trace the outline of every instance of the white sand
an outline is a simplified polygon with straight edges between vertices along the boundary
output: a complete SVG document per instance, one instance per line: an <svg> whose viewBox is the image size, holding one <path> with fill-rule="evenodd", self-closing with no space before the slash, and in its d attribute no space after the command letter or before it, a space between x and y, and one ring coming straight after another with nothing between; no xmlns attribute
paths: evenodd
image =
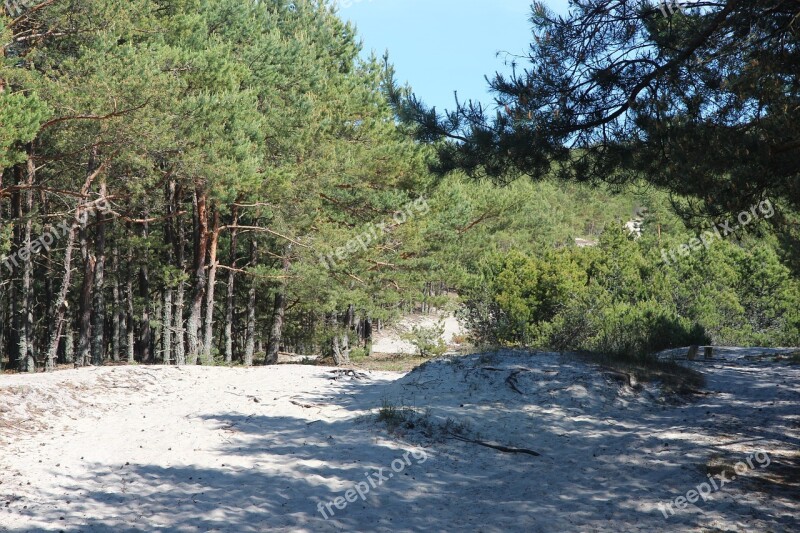
<svg viewBox="0 0 800 533"><path fill-rule="evenodd" d="M202 532L323 531L581 531L799 531L800 367L746 357L757 352L731 349L713 363L692 363L708 374L707 395L677 406L661 401L654 387L637 393L584 364L554 355L488 355L433 362L409 374L370 373L366 379L332 379L331 369L303 366L245 369L137 367L100 368L30 376L0 376L0 529L11 531L123 532L128 531ZM665 521L657 503L678 497L707 479L704 466L713 454L736 459L766 449L773 464L728 485L707 502L699 502ZM431 409L426 421L435 427L448 418L468 423L470 437L540 452L542 456L511 454L455 440L433 441L419 424L390 433L371 416L384 402ZM317 511L317 502L328 502L379 468L387 468L407 450L425 450L429 457L423 465L416 462L326 522ZM505 380L516 369L527 369L516 374L516 393Z"/></svg>
<svg viewBox="0 0 800 533"><path fill-rule="evenodd" d="M434 327L441 321L444 326L444 333L442 337L446 345L451 346L455 345L455 338L464 334L466 330L456 316L434 314L430 315L408 315L396 324L386 328L374 336L372 351L377 354L417 355L417 347L401 338L402 333L410 331L414 326L426 328Z"/></svg>

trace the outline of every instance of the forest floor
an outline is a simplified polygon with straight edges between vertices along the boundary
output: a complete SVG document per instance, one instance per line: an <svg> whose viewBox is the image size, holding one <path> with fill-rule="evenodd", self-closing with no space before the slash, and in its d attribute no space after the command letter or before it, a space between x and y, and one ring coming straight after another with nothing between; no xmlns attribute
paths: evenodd
<svg viewBox="0 0 800 533"><path fill-rule="evenodd" d="M409 373L367 372L304 365L252 368L103 367L46 374L0 376L0 530L87 532L439 531L530 532L589 531L800 531L800 366L770 350L725 349L712 361L682 362L705 374L705 385L691 396L677 396L651 384L630 386L608 370L577 357L506 352L433 360ZM680 510L674 500L718 477L715 491Z"/></svg>

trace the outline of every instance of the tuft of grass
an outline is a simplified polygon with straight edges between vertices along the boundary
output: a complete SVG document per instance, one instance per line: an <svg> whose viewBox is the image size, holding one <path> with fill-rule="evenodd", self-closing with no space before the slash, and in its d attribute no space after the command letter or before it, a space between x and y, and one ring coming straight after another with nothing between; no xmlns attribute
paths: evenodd
<svg viewBox="0 0 800 533"><path fill-rule="evenodd" d="M415 415L414 410L403 407L399 407L391 403L388 399L383 399L382 406L378 411L377 420L379 422L385 423L388 429L392 431L403 425L413 424L413 419Z"/></svg>

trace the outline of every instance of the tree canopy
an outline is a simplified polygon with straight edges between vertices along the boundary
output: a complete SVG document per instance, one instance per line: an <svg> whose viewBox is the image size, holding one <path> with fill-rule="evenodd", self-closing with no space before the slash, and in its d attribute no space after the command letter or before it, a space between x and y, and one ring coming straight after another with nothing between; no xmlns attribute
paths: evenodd
<svg viewBox="0 0 800 533"><path fill-rule="evenodd" d="M526 58L511 58L512 74L498 74L488 80L497 104L491 108L473 102L457 103L455 110L440 114L407 91L395 87L392 97L401 117L419 125L418 134L422 139L440 141L438 171L461 169L474 176L488 176L502 183L524 174L539 178L554 171L566 179L622 182L643 179L695 200L694 208L717 214L743 211L764 197L786 202L795 209L800 205L800 51L798 47L800 3L796 0L698 0L668 11L660 3L628 0L573 0L567 16L556 16L541 2L535 2L532 9L533 40Z"/></svg>

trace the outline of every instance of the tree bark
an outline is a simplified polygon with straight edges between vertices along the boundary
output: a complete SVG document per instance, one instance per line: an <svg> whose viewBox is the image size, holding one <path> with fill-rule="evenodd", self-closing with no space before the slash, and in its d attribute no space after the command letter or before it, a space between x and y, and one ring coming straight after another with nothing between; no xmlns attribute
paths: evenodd
<svg viewBox="0 0 800 533"><path fill-rule="evenodd" d="M172 356L173 340L172 336L173 328L173 280L169 278L165 280L165 287L163 295L163 313L162 318L163 326L162 347L163 361L166 366L172 364ZM166 186L166 210L167 216L164 228L165 260L165 265L173 265L174 232L173 219L175 211L174 207L176 187L174 180L169 180Z"/></svg>
<svg viewBox="0 0 800 533"><path fill-rule="evenodd" d="M194 261L193 265L194 281L194 287L191 307L187 327L187 331L189 355L189 361L190 365L196 365L202 349L200 333L203 301L206 291L206 278L205 265L208 242L208 224L207 201L206 193L198 187L195 191L194 198Z"/></svg>
<svg viewBox="0 0 800 533"><path fill-rule="evenodd" d="M33 262L31 244L33 205L33 191L29 188L25 194L25 203L24 222L22 229L20 250L17 255L22 264L22 276L20 289L22 322L19 332L19 358L21 372L35 372L35 359L33 345L33 289L32 284ZM19 167L21 173L26 176L25 182L28 187L33 186L35 168L31 152L32 147L28 144L28 160L25 168ZM21 208L19 215L23 215Z"/></svg>
<svg viewBox="0 0 800 533"><path fill-rule="evenodd" d="M120 361L121 353L121 322L120 318L122 314L120 292L120 277L121 275L119 261L119 250L115 243L112 253L112 257L114 276L114 282L112 288L112 304L113 308L112 327L112 359L116 362Z"/></svg>
<svg viewBox="0 0 800 533"><path fill-rule="evenodd" d="M92 331L92 365L101 366L105 359L105 317L104 281L105 267L105 237L106 213L99 209L96 214L97 226L95 240L96 257L94 279L94 317ZM100 187L100 198L106 198L106 186L103 182Z"/></svg>
<svg viewBox="0 0 800 533"><path fill-rule="evenodd" d="M213 227L209 237L210 242L209 247L209 256L208 283L206 295L206 308L204 337L203 358L203 364L210 365L214 363L212 352L213 338L213 318L215 294L215 288L217 268L218 264L217 259L217 253L220 229L220 218L218 209L214 209L213 220Z"/></svg>
<svg viewBox="0 0 800 533"><path fill-rule="evenodd" d="M252 366L254 361L255 339L256 298L257 284L257 278L253 277L250 285L247 313L247 328L245 348L244 365L248 367ZM257 256L257 245L254 236L251 241L250 260L251 267L256 266Z"/></svg>
<svg viewBox="0 0 800 533"><path fill-rule="evenodd" d="M236 207L234 207L231 233L230 250L230 262L231 270L228 271L228 279L226 291L226 313L224 329L224 338L225 346L224 350L225 362L229 364L233 362L233 334L232 327L234 315L234 305L235 273L233 269L236 268L236 261L237 239L238 233L236 229L238 222L238 212Z"/></svg>
<svg viewBox="0 0 800 533"><path fill-rule="evenodd" d="M185 233L183 219L179 217L176 221L177 227L177 238L175 254L177 265L181 275L181 280L178 286L175 303L174 316L173 322L175 329L175 353L176 365L182 366L186 365L185 342L184 307L186 283L184 279L185 269ZM176 195L177 199L181 196Z"/></svg>
<svg viewBox="0 0 800 533"><path fill-rule="evenodd" d="M90 364L90 345L92 306L92 295L94 283L95 263L95 258L90 252L88 242L88 231L85 219L81 221L79 235L80 248L83 265L83 276L80 294L79 305L79 326L78 349L77 356L74 363L76 367L82 367Z"/></svg>
<svg viewBox="0 0 800 533"><path fill-rule="evenodd" d="M351 351L349 339L350 326L352 325L353 310L353 306L351 305L345 315L343 322L343 326L339 324L337 314L333 313L331 322L334 330L332 340L332 350L335 363L338 367L350 363L350 353Z"/></svg>
<svg viewBox="0 0 800 533"><path fill-rule="evenodd" d="M135 269L133 258L133 253L132 244L129 243L127 253L128 274L126 282L126 358L128 363L131 364L135 362L135 330L134 303L133 276Z"/></svg>
<svg viewBox="0 0 800 533"><path fill-rule="evenodd" d="M276 365L278 362L285 316L286 306L286 301L285 286L282 286L280 290L276 293L275 297L269 343L265 360L265 365Z"/></svg>
<svg viewBox="0 0 800 533"><path fill-rule="evenodd" d="M71 280L71 262L78 224L84 209L83 205L79 204L75 212L75 219L67 233L67 240L64 258L64 274L56 305L53 333L49 343L46 362L46 370L50 371L54 370L57 356L59 343L64 323L64 317L67 307L66 302ZM95 159L97 150L93 150L89 159L87 176L81 192L83 196L87 195L92 183L103 167L96 168Z"/></svg>
<svg viewBox="0 0 800 533"><path fill-rule="evenodd" d="M270 337L265 360L265 365L274 365L278 363L279 354L282 338L286 308L286 296L287 284L284 278L278 291L275 296ZM282 261L282 267L284 275L288 274L291 266L290 259L291 245L288 245L285 250Z"/></svg>
<svg viewBox="0 0 800 533"><path fill-rule="evenodd" d="M142 364L151 364L153 361L153 355L151 350L152 336L152 332L150 322L150 308L149 297L150 287L148 257L144 257L141 261L139 269L139 297L142 303L141 318L139 326L138 345L138 355ZM149 237L149 228L146 222L142 229L142 235L145 240Z"/></svg>

